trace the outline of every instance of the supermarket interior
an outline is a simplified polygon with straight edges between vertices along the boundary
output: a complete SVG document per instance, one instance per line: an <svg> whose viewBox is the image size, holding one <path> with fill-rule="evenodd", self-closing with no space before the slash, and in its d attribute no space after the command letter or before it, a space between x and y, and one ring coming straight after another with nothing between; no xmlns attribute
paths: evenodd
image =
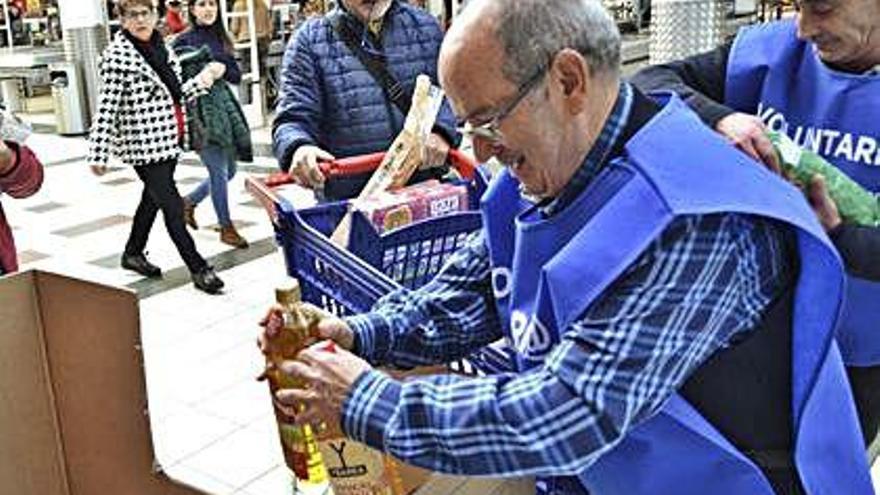
<svg viewBox="0 0 880 495"><path fill-rule="evenodd" d="M861 494L880 488L880 340L871 335L880 313L880 0L0 0L0 493L9 495L202 494L222 495Z"/></svg>

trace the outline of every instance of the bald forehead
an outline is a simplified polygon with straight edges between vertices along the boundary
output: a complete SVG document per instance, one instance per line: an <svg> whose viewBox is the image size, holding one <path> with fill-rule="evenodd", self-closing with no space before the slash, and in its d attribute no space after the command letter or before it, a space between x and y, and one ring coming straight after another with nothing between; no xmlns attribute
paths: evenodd
<svg viewBox="0 0 880 495"><path fill-rule="evenodd" d="M456 17L454 21L451 25L446 37L456 39L456 38L467 39L472 37L481 38L485 36L494 36L497 16L497 0L477 0L469 3L462 13Z"/></svg>
<svg viewBox="0 0 880 495"><path fill-rule="evenodd" d="M492 9L491 0L478 1L469 3L463 14L455 19L442 44L438 64L440 81L456 114L462 118L468 118L496 104L498 100L511 92L507 82L502 73L505 60L502 46L496 35L496 16L491 15Z"/></svg>
<svg viewBox="0 0 880 495"><path fill-rule="evenodd" d="M441 47L439 64L442 72L444 64L448 68L452 65L467 59L482 58L494 59L501 55L501 48L496 36L496 18L495 13L497 3L493 0L477 0L469 3L460 16L456 17L445 37Z"/></svg>

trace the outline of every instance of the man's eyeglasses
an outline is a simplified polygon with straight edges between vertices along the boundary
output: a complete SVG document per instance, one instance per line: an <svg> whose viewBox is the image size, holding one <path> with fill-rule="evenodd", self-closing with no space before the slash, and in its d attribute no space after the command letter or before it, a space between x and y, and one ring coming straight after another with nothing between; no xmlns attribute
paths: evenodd
<svg viewBox="0 0 880 495"><path fill-rule="evenodd" d="M123 13L122 17L127 20L133 21L142 20L148 20L152 18L155 14L155 12L151 10L136 10Z"/></svg>
<svg viewBox="0 0 880 495"><path fill-rule="evenodd" d="M484 123L475 125L466 120L458 125L457 131L463 135L472 139L478 137L493 142L500 142L503 138L500 130L500 126L503 120L509 116L531 91L535 89L546 73L547 67L541 67L528 79L520 86L515 96L507 103L500 108L492 119Z"/></svg>

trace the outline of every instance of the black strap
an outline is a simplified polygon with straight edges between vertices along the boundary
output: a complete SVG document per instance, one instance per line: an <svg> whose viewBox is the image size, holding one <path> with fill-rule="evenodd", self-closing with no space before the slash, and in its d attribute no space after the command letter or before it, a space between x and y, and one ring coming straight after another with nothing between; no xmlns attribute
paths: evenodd
<svg viewBox="0 0 880 495"><path fill-rule="evenodd" d="M360 45L357 35L341 13L338 12L328 18L341 39L355 55L375 80L382 87L389 98L404 115L408 114L411 104L411 97L400 83L389 71L384 57L370 56Z"/></svg>

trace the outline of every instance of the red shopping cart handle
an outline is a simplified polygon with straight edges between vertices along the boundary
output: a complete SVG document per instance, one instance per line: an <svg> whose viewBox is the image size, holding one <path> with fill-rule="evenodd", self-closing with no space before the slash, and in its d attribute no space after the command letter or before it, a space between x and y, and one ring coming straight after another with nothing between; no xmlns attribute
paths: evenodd
<svg viewBox="0 0 880 495"><path fill-rule="evenodd" d="M370 154L338 159L330 161L321 162L319 166L322 172L328 179L352 176L373 171L380 165L385 155L384 151ZM475 176L476 165L472 159L457 149L450 149L447 159L450 165L456 169L463 178L470 180Z"/></svg>
<svg viewBox="0 0 880 495"><path fill-rule="evenodd" d="M329 179L356 175L373 171L380 165L385 155L385 151L343 158L339 158L334 160L319 162L319 167L324 176Z"/></svg>
<svg viewBox="0 0 880 495"><path fill-rule="evenodd" d="M386 152L374 153L320 162L319 167L324 176L329 179L347 177L374 171L381 164ZM463 178L470 180L474 178L476 167L476 163L464 153L456 149L450 149L447 160L459 173ZM275 187L296 182L288 172L278 172L269 175L264 181L266 186Z"/></svg>

